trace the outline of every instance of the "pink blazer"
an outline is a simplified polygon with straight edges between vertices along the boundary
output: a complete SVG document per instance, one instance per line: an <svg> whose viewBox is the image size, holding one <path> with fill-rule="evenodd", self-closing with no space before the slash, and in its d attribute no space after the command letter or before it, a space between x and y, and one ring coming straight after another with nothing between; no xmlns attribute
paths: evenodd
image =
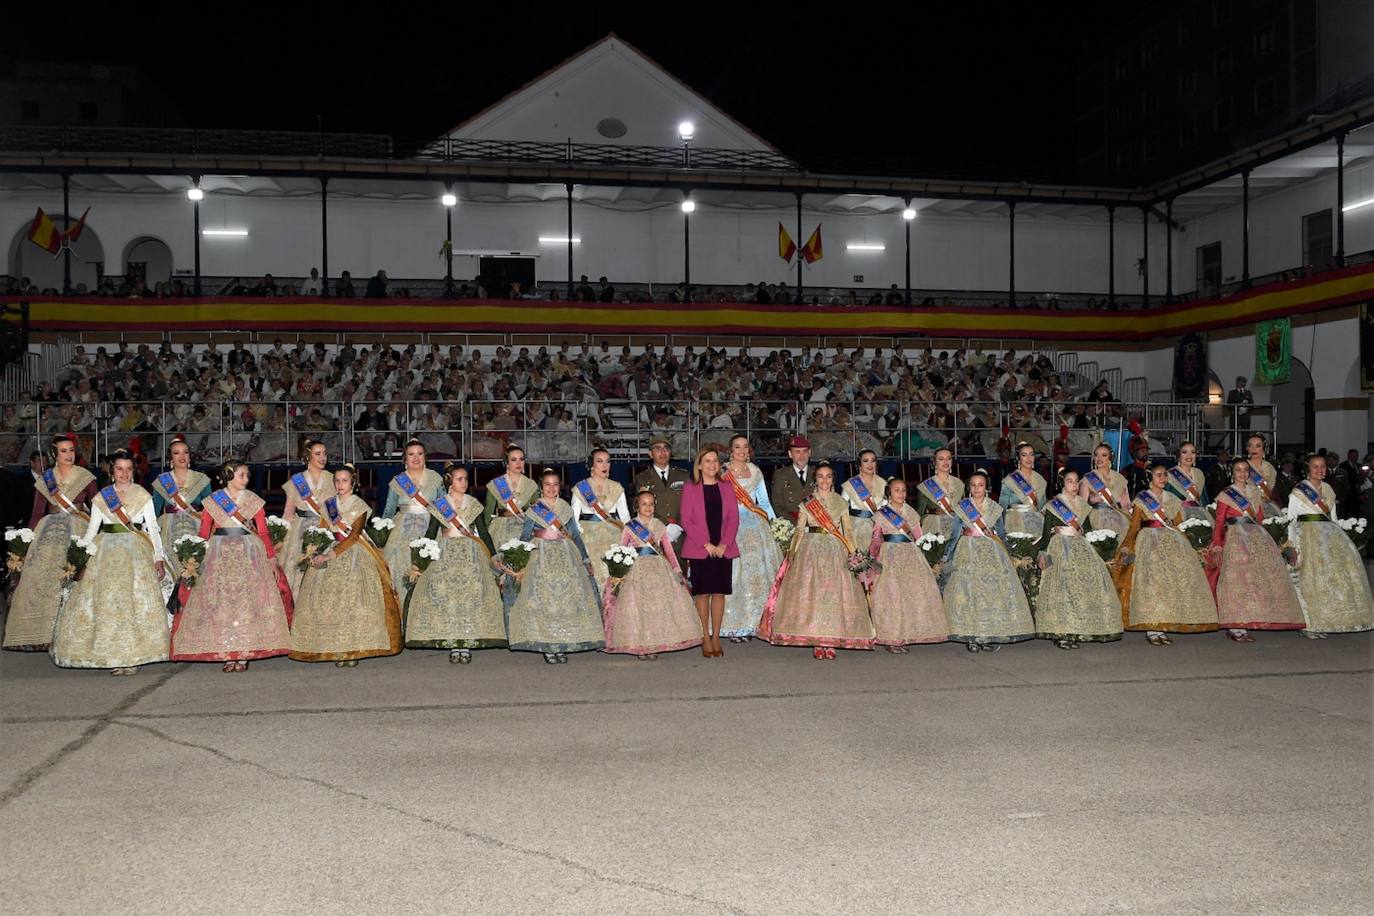
<svg viewBox="0 0 1374 916"><path fill-rule="evenodd" d="M703 484L688 482L683 487L681 505L681 525L685 534L680 555L686 559L705 559L707 555L704 546L709 540L709 530L706 519L704 489ZM739 512L737 502L730 486L722 483L719 487L722 499L721 543L726 546L725 558L736 558L740 556L736 540L739 523Z"/></svg>

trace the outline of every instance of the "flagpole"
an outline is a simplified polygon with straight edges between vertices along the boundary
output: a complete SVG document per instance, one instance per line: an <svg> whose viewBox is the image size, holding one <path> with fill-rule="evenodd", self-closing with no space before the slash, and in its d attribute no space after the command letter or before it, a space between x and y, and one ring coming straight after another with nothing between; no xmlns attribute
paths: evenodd
<svg viewBox="0 0 1374 916"><path fill-rule="evenodd" d="M70 177L66 172L62 174L64 236L62 249L64 278L63 295L70 295L72 290L71 277L71 247L65 236L70 227L70 208L69 199Z"/></svg>
<svg viewBox="0 0 1374 916"><path fill-rule="evenodd" d="M803 305L802 265L803 258L799 249L797 253L797 274L795 304ZM804 195L800 192L796 192L797 222L797 239L799 243L803 238L802 231L802 199Z"/></svg>

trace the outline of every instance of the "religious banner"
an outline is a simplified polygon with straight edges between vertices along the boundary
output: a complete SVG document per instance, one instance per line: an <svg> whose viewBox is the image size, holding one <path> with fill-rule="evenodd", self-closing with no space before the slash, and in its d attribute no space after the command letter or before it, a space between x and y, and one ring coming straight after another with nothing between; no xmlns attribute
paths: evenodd
<svg viewBox="0 0 1374 916"><path fill-rule="evenodd" d="M1206 337L1200 333L1192 332L1182 336L1176 345L1174 357L1174 396L1176 400L1190 400L1204 397L1208 391L1208 354Z"/></svg>
<svg viewBox="0 0 1374 916"><path fill-rule="evenodd" d="M1256 347L1256 360L1253 385L1271 385L1284 383L1290 380L1292 345L1291 319L1285 317L1261 322L1256 325L1255 337Z"/></svg>

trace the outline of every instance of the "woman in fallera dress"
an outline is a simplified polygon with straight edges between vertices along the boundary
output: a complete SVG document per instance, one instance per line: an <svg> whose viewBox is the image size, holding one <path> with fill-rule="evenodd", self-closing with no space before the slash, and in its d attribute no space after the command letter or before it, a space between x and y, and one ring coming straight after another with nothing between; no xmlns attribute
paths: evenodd
<svg viewBox="0 0 1374 916"><path fill-rule="evenodd" d="M921 514L923 530L928 533L938 534L948 539L952 536L956 522L954 507L965 495L965 483L952 474L953 459L952 450L940 447L934 454L934 473L917 487L916 509Z"/></svg>
<svg viewBox="0 0 1374 916"><path fill-rule="evenodd" d="M1196 466L1197 448L1192 442L1186 441L1180 445L1177 465L1169 471L1168 490L1180 499L1185 519L1196 518L1210 522L1213 518L1206 507L1210 501L1206 483L1206 475Z"/></svg>
<svg viewBox="0 0 1374 916"><path fill-rule="evenodd" d="M285 505L282 517L290 526L286 537L282 544L279 559L293 595L297 595L304 572L299 565L302 555L301 541L303 532L310 527L322 526L323 501L334 493L332 477L327 470L328 448L320 441L307 438L301 442L300 458L305 467L291 476L284 485Z"/></svg>
<svg viewBox="0 0 1374 916"><path fill-rule="evenodd" d="M326 499L320 493L324 515L320 527L327 527L336 542L328 550L311 557L298 587L291 631L291 659L308 662L333 661L337 667L355 667L360 659L393 655L402 651L401 612L392 587L389 569L379 550L366 538L366 523L371 510L355 492L357 469L347 464L334 471L332 484L336 495Z"/></svg>
<svg viewBox="0 0 1374 916"><path fill-rule="evenodd" d="M654 517L655 495L646 489L635 496L637 515L622 531L620 543L637 551L636 562L618 584L611 579L611 587L603 591L603 614L607 653L628 653L647 660L656 659L661 652L670 652L701 645L702 637L695 605L664 525Z"/></svg>
<svg viewBox="0 0 1374 916"><path fill-rule="evenodd" d="M863 588L848 569L848 558L855 548L846 499L834 491L835 477L834 468L824 462L815 469L815 494L801 504L796 528L778 583L765 611L760 634L773 645L812 646L815 659L835 659L837 649L873 649L876 635Z"/></svg>
<svg viewBox="0 0 1374 916"><path fill-rule="evenodd" d="M908 645L945 642L949 635L949 624L935 574L916 543L923 535L920 518L906 500L908 487L904 480L895 477L887 485L887 505L879 509L867 552L881 563L881 570L868 596L876 638L875 642L895 654L906 654Z"/></svg>
<svg viewBox="0 0 1374 916"><path fill-rule="evenodd" d="M1282 630L1301 630L1304 625L1302 610L1284 558L1274 540L1261 523L1265 517L1260 489L1250 483L1250 465L1243 457L1232 462L1232 484L1217 495L1215 523L1213 527L1207 574L1216 599L1218 622L1233 642L1254 642L1249 629Z"/></svg>
<svg viewBox="0 0 1374 916"><path fill-rule="evenodd" d="M200 512L203 501L211 493L211 482L207 476L191 468L191 450L184 438L179 435L172 438L169 448L169 466L153 481L151 489L153 509L158 517L162 544L167 553L166 560L168 570L174 582L181 577L181 567L175 555L175 543L181 536L196 535L200 524Z"/></svg>
<svg viewBox="0 0 1374 916"><path fill-rule="evenodd" d="M438 473L426 467L426 453L424 445L416 439L409 439L404 448L404 469L389 482L383 517L395 519L395 526L388 536L383 553L391 574L393 589L398 601L403 604L411 584L409 577L411 541L424 537L429 526L431 517L428 507L443 490L443 481Z"/></svg>
<svg viewBox="0 0 1374 916"><path fill-rule="evenodd" d="M620 484L610 479L611 462L609 452L601 448L592 449L588 459L589 477L573 486L572 504L592 567L598 590L603 590L608 574L603 556L608 549L619 542L623 525L630 517L624 489Z"/></svg>
<svg viewBox="0 0 1374 916"><path fill-rule="evenodd" d="M1089 505L1089 527L1093 530L1107 528L1117 532L1119 541L1123 541L1130 524L1131 500L1126 479L1113 468L1113 453L1111 447L1103 443L1095 447L1092 454L1092 468L1080 481L1079 494Z"/></svg>
<svg viewBox="0 0 1374 916"><path fill-rule="evenodd" d="M769 497L763 472L750 460L751 446L747 437L738 434L729 441L729 457L722 480L730 486L722 491L726 496L726 512L732 499L738 511L738 526L735 537L740 557L732 564L730 593L726 595L721 635L733 642L744 642L755 635L774 579L782 560L782 552L771 532L770 523L775 516Z"/></svg>
<svg viewBox="0 0 1374 916"><path fill-rule="evenodd" d="M1305 637L1321 639L1330 634L1361 632L1374 629L1374 601L1363 560L1351 539L1336 523L1336 498L1332 487L1325 482L1328 474L1327 459L1320 454L1308 457L1307 476L1295 486L1289 497L1289 539L1298 555L1297 574L1299 595L1306 621Z"/></svg>
<svg viewBox="0 0 1374 916"><path fill-rule="evenodd" d="M858 457L860 471L856 476L844 482L840 492L846 501L855 543L861 549L865 549L871 540L878 510L886 501L887 481L877 474L877 455L872 449L863 449Z"/></svg>
<svg viewBox="0 0 1374 916"><path fill-rule="evenodd" d="M56 664L63 667L112 669L114 675L133 675L141 665L168 660L170 634L165 603L159 582L166 572L165 556L151 497L145 489L133 483L134 463L132 453L120 448L112 456L112 482L91 501L91 519L83 536L92 542L100 534L98 551L73 585L56 618L50 654Z"/></svg>
<svg viewBox="0 0 1374 916"><path fill-rule="evenodd" d="M19 580L10 599L2 648L18 651L47 651L50 646L67 564L67 551L72 537L80 535L90 521L87 509L99 490L92 473L76 464L76 444L66 436L57 436L49 443L47 454L52 466L34 481L35 494L29 524L34 536L23 562Z"/></svg>
<svg viewBox="0 0 1374 916"><path fill-rule="evenodd" d="M1086 501L1079 495L1081 480L1078 472L1068 469L1061 474L1060 492L1047 503L1044 514L1044 534L1039 546L1039 564L1043 572L1034 609L1038 638L1053 640L1060 649L1075 649L1083 642L1103 642L1121 640L1123 631L1120 602L1108 566L1084 537L1083 524L1089 511Z"/></svg>
<svg viewBox="0 0 1374 916"><path fill-rule="evenodd" d="M1021 442L1016 447L1017 467L1002 480L998 503L1004 511L1003 524L1006 531L1026 533L1038 538L1043 534L1043 512L1048 484L1035 469L1035 448L1027 443Z"/></svg>
<svg viewBox="0 0 1374 916"><path fill-rule="evenodd" d="M525 510L541 495L538 483L525 475L526 460L524 450L516 445L508 445L505 450L505 473L487 482L485 490L485 503L491 539L498 548L503 543L519 537L524 521Z"/></svg>
<svg viewBox="0 0 1374 916"><path fill-rule="evenodd" d="M204 503L198 536L208 539L206 555L192 588L184 580L180 586L180 610L173 622L170 658L174 661L222 661L224 672L244 672L250 660L286 655L291 649L290 622L294 606L284 573L276 563L261 497L247 489L250 468L245 463L230 460L223 465L217 478L223 489L213 491Z"/></svg>
<svg viewBox="0 0 1374 916"><path fill-rule="evenodd" d="M537 545L525 569L517 575L518 594L511 603L508 616L510 650L541 652L547 664L566 663L567 654L595 650L605 646L598 593L592 577L591 566L572 507L560 497L561 479L557 471L545 468L540 477L540 497L527 509L519 538Z"/></svg>
<svg viewBox="0 0 1374 916"><path fill-rule="evenodd" d="M1168 466L1158 461L1151 468L1151 483L1133 502L1130 523L1114 564L1113 576L1122 607L1124 630L1145 631L1150 645L1167 646L1173 643L1168 633L1190 633L1214 631L1218 628L1216 605L1198 554L1178 527L1183 519L1182 505L1176 497L1167 491Z"/></svg>
<svg viewBox="0 0 1374 916"><path fill-rule="evenodd" d="M951 630L950 640L964 643L969 652L997 651L1003 643L1018 642L1034 638L1035 630L1026 595L1004 542L1005 531L1001 506L988 496L989 480L987 473L979 468L968 479L968 496L955 506L958 523L944 556L946 581L944 599Z"/></svg>
<svg viewBox="0 0 1374 916"><path fill-rule="evenodd" d="M407 648L448 649L450 663L470 664L473 650L508 646L504 608L492 565L497 550L489 533L483 504L471 494L469 471L462 465L451 463L445 469L445 494L435 504L445 522L433 518L426 535L439 541L441 555L420 576L410 592L405 610Z"/></svg>

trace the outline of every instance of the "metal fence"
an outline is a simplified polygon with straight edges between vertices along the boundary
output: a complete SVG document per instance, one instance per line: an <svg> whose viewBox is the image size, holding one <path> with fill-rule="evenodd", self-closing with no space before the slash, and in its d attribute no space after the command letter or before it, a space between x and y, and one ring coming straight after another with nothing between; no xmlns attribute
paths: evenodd
<svg viewBox="0 0 1374 916"><path fill-rule="evenodd" d="M396 462L410 437L420 439L432 459L455 458L476 462L499 461L510 443L522 446L532 462L582 461L592 446L606 447L617 461L643 457L653 435L665 435L679 457L690 456L705 442L725 444L736 433L748 436L758 460L783 459L792 434L808 436L814 457L849 461L868 448L884 459L905 461L929 457L936 448L949 446L960 459L995 458L1006 444L1026 440L1043 454L1083 455L1104 440L1124 452L1136 419L1147 434L1152 454L1172 454L1184 440L1196 443L1203 454L1238 453L1252 430L1273 438L1275 407L1192 403L1037 403L886 401L689 401L611 399L598 401L418 401L377 403L357 401L161 401L9 405L0 424L0 461L19 465L51 435L75 432L84 455L101 455L121 447L138 448L159 464L173 435L184 435L198 463L215 463L232 456L263 464L295 461L305 437L325 442L332 459L364 463Z"/></svg>

